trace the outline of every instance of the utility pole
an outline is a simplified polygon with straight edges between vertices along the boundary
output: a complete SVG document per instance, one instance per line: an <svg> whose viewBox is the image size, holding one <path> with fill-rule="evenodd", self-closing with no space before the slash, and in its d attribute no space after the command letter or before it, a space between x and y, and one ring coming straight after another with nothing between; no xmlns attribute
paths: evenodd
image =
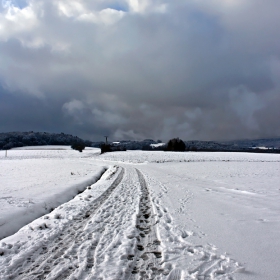
<svg viewBox="0 0 280 280"><path fill-rule="evenodd" d="M107 140L108 136L104 136L106 140L106 144L107 144Z"/></svg>

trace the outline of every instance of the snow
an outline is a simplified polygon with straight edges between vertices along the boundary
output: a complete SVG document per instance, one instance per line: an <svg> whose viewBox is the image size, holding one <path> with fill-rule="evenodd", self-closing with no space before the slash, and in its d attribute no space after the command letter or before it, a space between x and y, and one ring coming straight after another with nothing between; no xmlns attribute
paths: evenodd
<svg viewBox="0 0 280 280"><path fill-rule="evenodd" d="M89 185L97 181L101 175L105 171L105 167L99 164L92 162L86 158L95 154L100 153L99 149L89 149L81 153L74 151L69 147L53 146L48 146L52 148L44 147L27 147L8 151L8 156L5 158L5 151L0 151L0 176L1 180L0 191L0 226L1 224L0 238L13 234L23 226L53 209L63 203L73 198L78 192L82 191Z"/></svg>
<svg viewBox="0 0 280 280"><path fill-rule="evenodd" d="M165 145L165 143L158 143L156 144L151 144L150 146L154 148L157 148Z"/></svg>
<svg viewBox="0 0 280 280"><path fill-rule="evenodd" d="M187 233L187 240L195 246L207 246L203 250L206 254L225 255L240 263L244 270L244 274L237 274L236 279L277 279L280 273L277 257L280 253L280 243L279 239L280 225L280 220L279 216L280 210L279 200L280 196L279 182L280 166L278 162L205 162L201 163L191 162L187 164L183 163L151 164L140 168L151 178L149 184L155 190L154 197L158 199L158 204L164 205L173 218L173 225L169 226L171 231ZM186 263L188 258L181 253L177 252L177 264L182 270ZM167 248L173 248L171 243ZM209 251L208 246L214 248ZM160 177L160 181L154 179Z"/></svg>
<svg viewBox="0 0 280 280"><path fill-rule="evenodd" d="M177 152L148 151L126 151L125 153L121 152L107 153L101 155L101 159L110 161L114 161L120 163L149 163L154 162L158 163L177 162L225 162L229 161L234 162L280 162L280 154L262 154L246 153L212 152L183 152L185 153Z"/></svg>
<svg viewBox="0 0 280 280"><path fill-rule="evenodd" d="M46 151L55 150L72 150L70 146L58 145L51 146L47 145L43 146L29 146L13 148L12 151L19 150L48 150ZM86 147L85 150L92 150L92 148Z"/></svg>
<svg viewBox="0 0 280 280"><path fill-rule="evenodd" d="M8 201L13 201L13 206L9 209L29 209L32 205L34 213L41 217L32 222L24 221L26 225L13 235L0 240L0 279L96 279L152 279L278 279L280 272L278 257L280 253L280 207L279 203L280 195L279 177L280 171L280 155L270 154L228 153L177 153L154 151L133 151L109 153L101 155L99 150L88 149L82 153L70 150L10 150L6 159L4 151L0 152L1 197L4 205L10 205ZM40 212L40 204L43 201L58 203L53 211ZM86 190L63 204L59 199L73 190L72 197L77 193L77 188ZM12 225L19 222L10 218L4 208L0 208L0 216ZM17 220L24 220L24 215L20 213ZM28 194L34 204L28 202ZM58 194L58 188L65 191ZM2 234L4 224L0 228Z"/></svg>

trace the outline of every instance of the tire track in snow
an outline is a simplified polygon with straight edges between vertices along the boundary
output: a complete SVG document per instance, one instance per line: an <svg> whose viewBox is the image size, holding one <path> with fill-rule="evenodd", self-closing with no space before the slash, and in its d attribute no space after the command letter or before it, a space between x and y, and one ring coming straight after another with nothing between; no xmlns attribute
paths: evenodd
<svg viewBox="0 0 280 280"><path fill-rule="evenodd" d="M81 214L74 219L74 224L68 224L62 233L50 243L46 240L45 244L19 265L19 269L12 275L10 279L30 280L35 279L52 279L59 280L65 279L75 272L75 270L79 268L78 252L81 246L90 248L86 257L85 256L86 266L88 269L92 267L94 262L93 255L95 247L95 244L91 242L92 237L92 233L85 233L83 230L92 217L102 206L108 198L120 183L122 181L124 174L124 169L122 168L116 179L112 184L93 204L89 204L86 212ZM68 263L70 265L64 265Z"/></svg>
<svg viewBox="0 0 280 280"><path fill-rule="evenodd" d="M134 256L130 256L134 259L134 266L132 270L129 278L130 280L137 279L154 279L159 277L164 272L161 266L162 253L160 249L160 241L157 235L156 222L152 207L149 191L145 180L143 174L136 168L140 184L141 190L141 194L139 206L139 213L137 217L137 221L136 226L139 232L137 239L137 249Z"/></svg>

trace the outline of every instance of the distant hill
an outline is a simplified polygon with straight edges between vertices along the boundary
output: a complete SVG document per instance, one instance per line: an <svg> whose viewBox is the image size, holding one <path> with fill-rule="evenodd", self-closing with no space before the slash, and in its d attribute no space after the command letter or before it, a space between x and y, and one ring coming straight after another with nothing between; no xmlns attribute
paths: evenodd
<svg viewBox="0 0 280 280"><path fill-rule="evenodd" d="M57 134L58 133L36 132L31 131L27 132L16 132L0 133L0 151L17 147L28 146L55 145L71 145L78 142L83 143L88 147L99 147L105 142L93 142L85 140L73 135L61 133ZM207 151L242 152L251 152L280 153L280 138L272 138L268 139L245 140L227 141L200 141L196 140L192 141L184 141L186 145L186 151ZM122 140L118 142L109 142L110 145L126 150L165 150L166 146L160 140L156 141L150 139L146 139L141 141L126 140Z"/></svg>
<svg viewBox="0 0 280 280"><path fill-rule="evenodd" d="M54 133L40 132L36 132L31 131L27 132L16 132L0 133L0 150L6 150L17 147L29 146L54 145L71 145L78 142L83 143L87 146L91 146L91 141L86 141L76 136L71 135L62 133L58 134Z"/></svg>
<svg viewBox="0 0 280 280"><path fill-rule="evenodd" d="M247 140L225 141L185 141L187 151L220 151L243 152L268 152L279 153L280 149L280 138L273 138L269 139L265 139Z"/></svg>
<svg viewBox="0 0 280 280"><path fill-rule="evenodd" d="M226 141L200 141L196 140L192 141L184 141L186 147L186 151L208 151L241 152L254 152L279 153L280 149L280 138L274 138L272 139L246 140ZM163 143L159 143L151 139L147 139L145 140L139 141L125 140L117 142L109 142L110 145L118 147L122 149L131 150L165 150L167 146ZM93 142L92 145L94 147L99 147L104 142Z"/></svg>
<svg viewBox="0 0 280 280"><path fill-rule="evenodd" d="M237 147L252 148L259 148L276 149L280 149L280 138L272 138L268 139L264 139L246 140L240 140L223 142L228 145L232 145Z"/></svg>

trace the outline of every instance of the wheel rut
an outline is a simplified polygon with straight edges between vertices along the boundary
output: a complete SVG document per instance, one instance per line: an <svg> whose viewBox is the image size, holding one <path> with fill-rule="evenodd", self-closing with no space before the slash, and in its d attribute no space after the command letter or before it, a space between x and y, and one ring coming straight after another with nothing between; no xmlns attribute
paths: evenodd
<svg viewBox="0 0 280 280"><path fill-rule="evenodd" d="M116 167L116 172L109 178L110 182L101 183L100 187L108 184L105 191L96 189L98 196L89 203L85 202L82 212L72 212L76 215L62 223L56 223L52 220L55 230L53 234L49 233L45 234L40 232L48 229L35 229L38 237L30 241L30 250L26 246L22 254L16 254L12 260L6 262L9 266L5 271L6 276L3 280L13 279L18 280L33 280L37 279L60 280L68 279L77 280L109 279L113 280L160 279L168 274L162 267L163 258L161 244L158 233L156 216L154 212L148 186L143 175L137 168L126 167ZM58 208L52 215L55 219L61 219ZM38 223L44 224L44 219ZM83 195L84 200L89 196ZM64 207L71 207L70 204Z"/></svg>
<svg viewBox="0 0 280 280"><path fill-rule="evenodd" d="M130 280L139 279L155 279L159 277L164 273L164 271L161 266L162 254L160 247L161 242L158 237L157 232L155 215L153 212L149 191L144 177L142 173L137 169L136 170L139 179L141 190L141 194L139 208L139 213L137 219L136 227L139 233L137 240L137 248L135 252L135 256L130 257L134 260L134 265L129 278Z"/></svg>
<svg viewBox="0 0 280 280"><path fill-rule="evenodd" d="M67 225L59 235L54 238L51 242L46 241L43 245L30 256L20 264L16 272L14 272L10 279L26 280L41 279L50 279L59 280L66 279L72 275L80 266L78 254L82 247L87 247L87 254L85 258L86 264L82 264L89 270L94 266L94 252L97 244L93 237L92 233L84 232L84 229L89 222L90 225L92 216L99 210L123 179L124 173L124 169L120 167L121 169L117 177L112 184L94 203L89 205L86 211L73 218L73 223ZM71 279L79 279L75 277Z"/></svg>

